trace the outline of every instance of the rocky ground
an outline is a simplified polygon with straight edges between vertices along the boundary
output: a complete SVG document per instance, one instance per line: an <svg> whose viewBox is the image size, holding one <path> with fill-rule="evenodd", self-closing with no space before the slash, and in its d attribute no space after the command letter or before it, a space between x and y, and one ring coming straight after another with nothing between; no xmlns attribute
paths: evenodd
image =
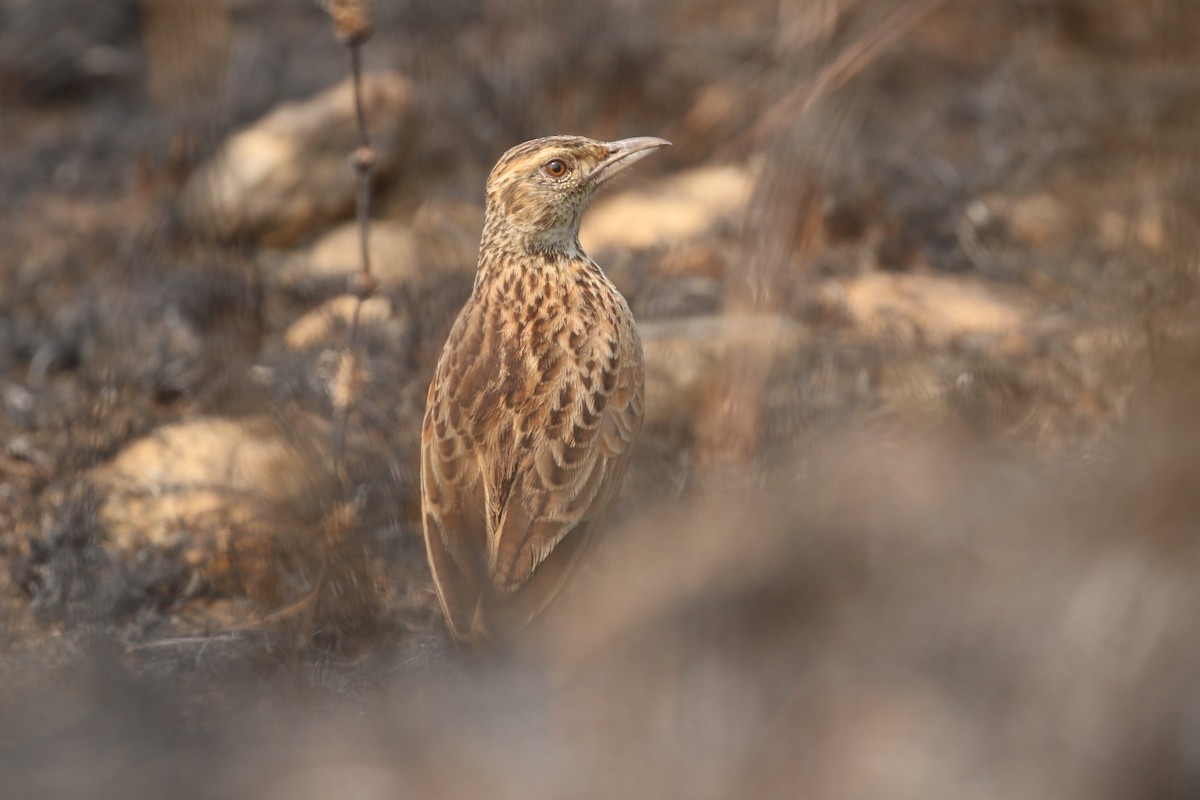
<svg viewBox="0 0 1200 800"><path fill-rule="evenodd" d="M358 267L348 63L320 6L239 0L0 1L0 673L0 760L14 796L572 796L1054 797L1193 796L1200 784L1196 726L1200 419L1195 289L1200 238L1200 7L1184 0L1129 4L1113 0L822 0L631 3L481 2L377 3L364 92L377 159L371 244L380 290L359 312L365 381L341 432L338 375L355 306L347 281ZM518 654L465 663L445 639L419 539L416 452L426 387L451 319L471 287L486 172L504 148L529 137L564 131L604 138L655 134L675 142L593 206L581 239L630 300L647 346L647 428L610 537L545 629Z"/></svg>

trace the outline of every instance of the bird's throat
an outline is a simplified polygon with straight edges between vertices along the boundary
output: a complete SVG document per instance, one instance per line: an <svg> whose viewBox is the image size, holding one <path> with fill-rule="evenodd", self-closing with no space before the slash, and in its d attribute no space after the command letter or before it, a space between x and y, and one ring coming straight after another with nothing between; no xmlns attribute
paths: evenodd
<svg viewBox="0 0 1200 800"><path fill-rule="evenodd" d="M592 268L593 263L583 249L575 232L563 231L562 235L526 236L510 235L499 237L490 237L485 234L481 243L477 277L477 284L515 269L526 271L551 270L557 272L570 271L572 266Z"/></svg>

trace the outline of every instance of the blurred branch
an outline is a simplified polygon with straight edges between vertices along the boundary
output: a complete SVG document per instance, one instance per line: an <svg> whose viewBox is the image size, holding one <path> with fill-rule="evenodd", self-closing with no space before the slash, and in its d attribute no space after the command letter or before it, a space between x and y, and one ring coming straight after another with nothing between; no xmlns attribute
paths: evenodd
<svg viewBox="0 0 1200 800"><path fill-rule="evenodd" d="M334 456L335 467L341 472L349 415L355 401L360 394L366 378L361 356L357 351L362 305L377 291L378 283L371 271L369 246L370 228L370 174L375 162L375 154L370 144L362 93L361 47L371 33L367 0L329 0L325 6L334 23L335 35L348 48L353 83L355 114L358 133L358 144L350 160L357 174L356 216L359 230L360 270L352 280L351 289L356 298L346 349L339 361L332 392L335 413Z"/></svg>
<svg viewBox="0 0 1200 800"><path fill-rule="evenodd" d="M878 59L881 54L910 32L933 11L943 4L946 0L909 0L881 24L873 28L847 48L813 78L787 94L766 111L750 132L752 138L760 141L786 125L792 120L805 113L820 99L844 85Z"/></svg>

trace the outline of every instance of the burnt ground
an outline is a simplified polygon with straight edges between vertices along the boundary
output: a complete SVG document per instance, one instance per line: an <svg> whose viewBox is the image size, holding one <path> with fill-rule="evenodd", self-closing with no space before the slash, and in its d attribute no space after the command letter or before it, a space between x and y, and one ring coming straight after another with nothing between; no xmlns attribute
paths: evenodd
<svg viewBox="0 0 1200 800"><path fill-rule="evenodd" d="M285 101L304 98L345 78L348 62L316 3L0 2L0 634L4 652L0 759L14 796L252 796L542 794L901 796L1193 796L1200 785L1195 702L1200 670L1195 638L1200 432L1195 288L1200 227L1200 8L1184 0L1021 0L595 3L378 3L366 63L406 73L417 91L417 135L399 173L375 188L378 216L394 221L447 213L453 254L473 251L478 221L438 210L478 204L489 165L510 143L553 132L666 136L676 146L639 166L638 189L699 166L745 165L759 177L747 204L681 241L614 251L601 258L644 324L722 314L776 315L795 322L800 342L718 357L703 394L648 427L610 539L560 619L524 652L481 662L460 658L442 634L417 528L416 445L425 389L450 319L470 288L470 272L450 270L383 288L402 325L363 335L370 378L351 415L344 458L332 457L330 375L341 344L298 352L283 341L292 321L338 292L279 280L280 252L249 238L218 241L192 226L178 201L183 183L231 134ZM97 476L142 437L172 425L214 419L271 425L305 491L274 502L266 528L217 517L164 544L131 536ZM880 319L862 313L876 293L927 292ZM966 307L947 285L980 293Z"/></svg>

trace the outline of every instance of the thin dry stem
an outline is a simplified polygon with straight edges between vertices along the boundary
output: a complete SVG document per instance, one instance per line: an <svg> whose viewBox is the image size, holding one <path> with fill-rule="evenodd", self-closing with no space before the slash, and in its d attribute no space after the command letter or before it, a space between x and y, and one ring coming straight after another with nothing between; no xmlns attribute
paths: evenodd
<svg viewBox="0 0 1200 800"><path fill-rule="evenodd" d="M357 177L356 216L359 234L360 268L350 287L356 299L345 350L341 354L331 391L335 421L333 448L333 463L337 474L344 479L344 457L349 417L369 377L359 346L359 340L363 303L374 294L378 284L371 272L370 255L370 230L371 172L375 162L375 154L371 148L363 99L361 46L371 33L366 0L330 0L326 7L334 21L335 35L349 50L358 141L350 160ZM353 522L353 515L347 516L346 508L358 508L351 503L334 509L327 522L320 568L311 593L274 616L288 616L302 612L306 615L306 630L314 627L319 600L326 583L334 539L343 537Z"/></svg>
<svg viewBox="0 0 1200 800"><path fill-rule="evenodd" d="M356 354L361 323L361 312L364 301L374 294L377 284L371 272L370 255L370 178L375 159L370 143L362 94L361 44L365 37L343 36L338 10L346 11L351 5L358 8L364 3L331 3L330 12L334 17L339 38L346 43L349 51L355 103L355 114L358 132L358 145L352 155L352 165L357 175L357 191L356 214L359 232L360 270L351 287L356 298L354 310L352 315L346 352L340 361L342 366L360 366L361 360ZM336 470L341 474L348 421L354 402L361 392L365 373L361 368L352 370L355 380L342 380L344 371L339 367L339 377L335 382L334 410L335 416L334 461ZM360 9L364 20L366 10Z"/></svg>

